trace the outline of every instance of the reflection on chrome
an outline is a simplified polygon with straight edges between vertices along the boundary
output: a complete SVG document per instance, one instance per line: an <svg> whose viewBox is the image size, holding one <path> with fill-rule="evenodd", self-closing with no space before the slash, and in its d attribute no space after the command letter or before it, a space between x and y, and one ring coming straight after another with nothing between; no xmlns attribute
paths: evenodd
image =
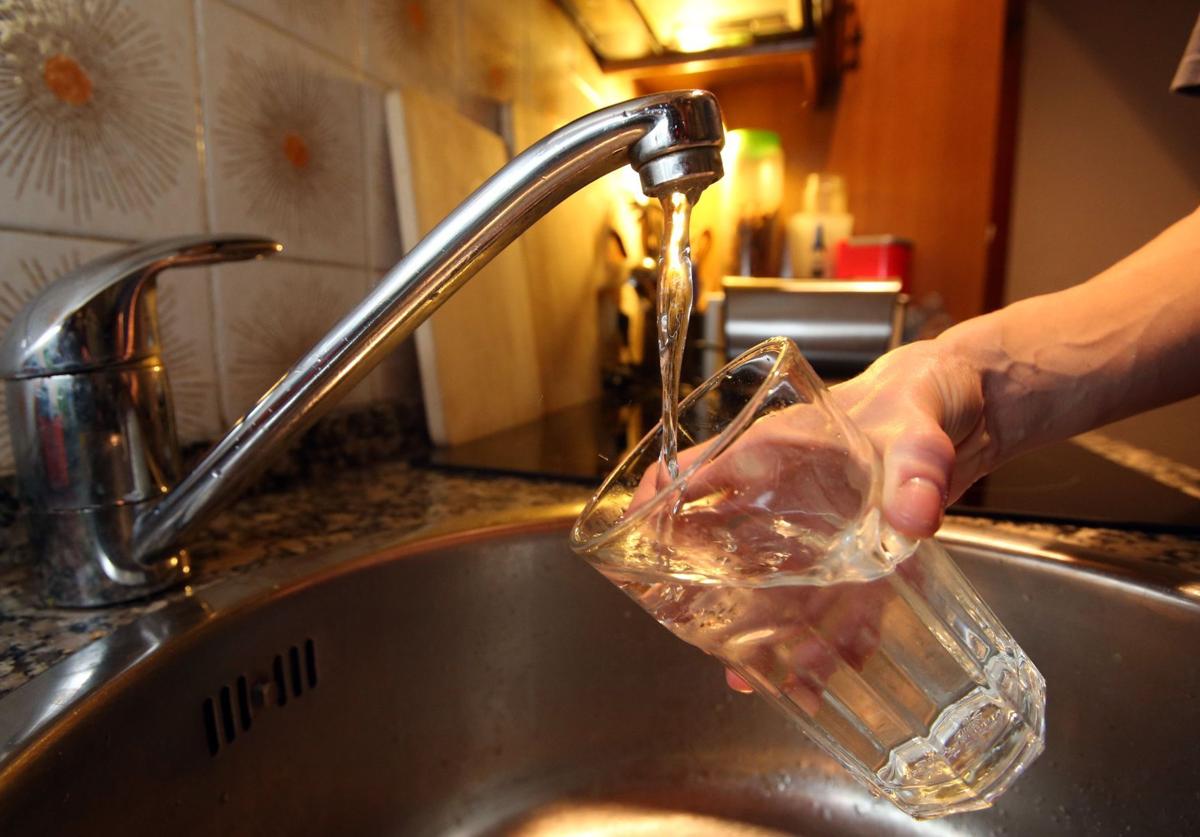
<svg viewBox="0 0 1200 837"><path fill-rule="evenodd" d="M506 827L504 833L516 837L629 837L661 835L687 835L691 837L787 837L788 832L747 824L724 818L618 803L575 803L565 802L551 805L530 814L519 822Z"/></svg>
<svg viewBox="0 0 1200 837"><path fill-rule="evenodd" d="M89 607L137 598L180 582L187 558L178 545L250 484L276 454L335 403L499 252L556 205L592 181L627 165L638 172L644 194L652 198L678 191L695 196L722 176L723 123L716 99L704 90L685 90L648 95L599 110L564 126L512 159L409 250L363 299L280 378L187 475L183 476L168 385L159 354L154 282L164 268L260 258L283 249L277 242L250 236L209 235L151 242L94 260L50 284L18 312L0 344L0 376L5 378L14 456L45 599L61 606ZM124 440L119 445L92 443L96 438Z"/></svg>

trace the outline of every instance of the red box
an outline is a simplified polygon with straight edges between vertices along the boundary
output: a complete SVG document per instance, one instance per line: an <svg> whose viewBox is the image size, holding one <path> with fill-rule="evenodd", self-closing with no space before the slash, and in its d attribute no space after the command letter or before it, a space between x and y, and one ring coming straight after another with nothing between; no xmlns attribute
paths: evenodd
<svg viewBox="0 0 1200 837"><path fill-rule="evenodd" d="M855 279L872 278L891 278L900 280L904 291L909 290L911 276L910 271L913 245L910 240L888 235L874 236L856 236L841 242L837 245L835 257L835 278Z"/></svg>

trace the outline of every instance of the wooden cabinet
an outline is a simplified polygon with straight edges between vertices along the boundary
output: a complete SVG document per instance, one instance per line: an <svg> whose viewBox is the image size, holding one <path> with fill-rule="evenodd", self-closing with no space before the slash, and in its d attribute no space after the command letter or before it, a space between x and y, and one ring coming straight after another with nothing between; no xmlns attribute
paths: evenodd
<svg viewBox="0 0 1200 837"><path fill-rule="evenodd" d="M891 233L912 239L915 245L913 296L919 300L936 292L957 320L982 312L1000 301L1011 172L1018 30L1014 20L1020 4L1003 0L857 0L840 8L862 39L849 38L857 60L842 72L838 91L826 101L818 102L816 68L830 58L748 61L738 69L690 76L698 86L707 86L720 98L728 128L750 127L774 130L782 136L787 163L785 212L799 210L803 180L810 171L830 171L844 176L857 234ZM686 84L689 76L679 71L638 80L643 90Z"/></svg>

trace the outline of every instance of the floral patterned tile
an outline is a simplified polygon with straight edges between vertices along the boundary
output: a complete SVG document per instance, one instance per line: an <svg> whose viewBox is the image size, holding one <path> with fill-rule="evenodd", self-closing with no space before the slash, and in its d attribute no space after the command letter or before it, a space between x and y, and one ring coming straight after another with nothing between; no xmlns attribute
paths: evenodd
<svg viewBox="0 0 1200 837"><path fill-rule="evenodd" d="M204 225L196 118L195 39L190 0L8 0L0 14L0 226L135 239L202 230Z"/></svg>
<svg viewBox="0 0 1200 837"><path fill-rule="evenodd" d="M184 268L164 272L158 279L158 308L163 357L171 386L178 435L181 442L209 441L222 436L228 426L221 415L214 340L215 331L211 268Z"/></svg>
<svg viewBox="0 0 1200 837"><path fill-rule="evenodd" d="M459 3L446 0L364 0L363 20L365 57L364 66L368 75L390 86L415 85L427 91L454 94L458 87L461 63Z"/></svg>
<svg viewBox="0 0 1200 837"><path fill-rule="evenodd" d="M570 77L577 72L576 62L578 55L574 42L580 40L572 26L550 0L530 0L530 12L524 32L526 60L521 63L517 91L517 105L524 110L539 115L546 126L555 127L562 123L570 107L566 100L571 92ZM521 137L523 141L537 139Z"/></svg>
<svg viewBox="0 0 1200 837"><path fill-rule="evenodd" d="M371 277L364 269L312 264L276 258L267 261L232 264L212 268L215 274L218 335L218 361L223 402L229 419L239 418L346 313L366 295ZM373 400L376 380L371 376L342 399L342 405L362 404Z"/></svg>
<svg viewBox="0 0 1200 837"><path fill-rule="evenodd" d="M592 111L635 96L636 92L630 80L604 75L575 27L553 0L527 0L530 8L523 32L524 44L514 107L517 150L522 150L549 132Z"/></svg>
<svg viewBox="0 0 1200 837"><path fill-rule="evenodd" d="M331 53L354 68L361 67L360 10L359 0L226 0L231 4L259 16L318 49Z"/></svg>
<svg viewBox="0 0 1200 837"><path fill-rule="evenodd" d="M213 0L204 3L203 90L209 169L210 210L213 229L243 231L271 235L284 243L289 257L363 265L366 259L363 120L361 86L338 64L247 15Z"/></svg>
<svg viewBox="0 0 1200 837"><path fill-rule="evenodd" d="M520 81L521 67L529 54L525 37L528 17L542 0L514 0L504 3L497 3L490 0L462 0L463 35L462 52L463 77L461 85L463 94L504 102L515 100Z"/></svg>
<svg viewBox="0 0 1200 837"><path fill-rule="evenodd" d="M217 407L214 358L211 331L211 303L207 268L165 272L159 280L158 301L164 360L171 380L179 436L183 442L212 439L222 428ZM84 239L0 231L0 329L6 328L17 312L39 291L55 279L97 257L117 249L122 245ZM0 473L12 473L12 453L5 422L0 433ZM3 402L3 391L0 387L0 406Z"/></svg>

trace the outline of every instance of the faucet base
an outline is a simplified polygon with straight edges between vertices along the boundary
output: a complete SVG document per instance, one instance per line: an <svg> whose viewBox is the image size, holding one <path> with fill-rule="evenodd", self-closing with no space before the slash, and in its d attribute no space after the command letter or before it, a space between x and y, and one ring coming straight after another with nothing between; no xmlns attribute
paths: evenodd
<svg viewBox="0 0 1200 837"><path fill-rule="evenodd" d="M122 551L122 546L130 542L125 532L131 528L136 509L142 504L126 505L65 512L31 512L27 518L29 539L35 558L42 603L48 607L79 608L100 607L129 601L148 596L186 581L191 575L190 556L181 548L143 567Z"/></svg>
<svg viewBox="0 0 1200 837"><path fill-rule="evenodd" d="M175 564L168 568L145 570L141 582L129 584L113 582L106 578L80 579L77 586L62 582L61 577L39 570L39 604L48 608L87 609L125 603L150 596L179 585L188 579L191 573L190 557L185 550L180 550L169 558Z"/></svg>

